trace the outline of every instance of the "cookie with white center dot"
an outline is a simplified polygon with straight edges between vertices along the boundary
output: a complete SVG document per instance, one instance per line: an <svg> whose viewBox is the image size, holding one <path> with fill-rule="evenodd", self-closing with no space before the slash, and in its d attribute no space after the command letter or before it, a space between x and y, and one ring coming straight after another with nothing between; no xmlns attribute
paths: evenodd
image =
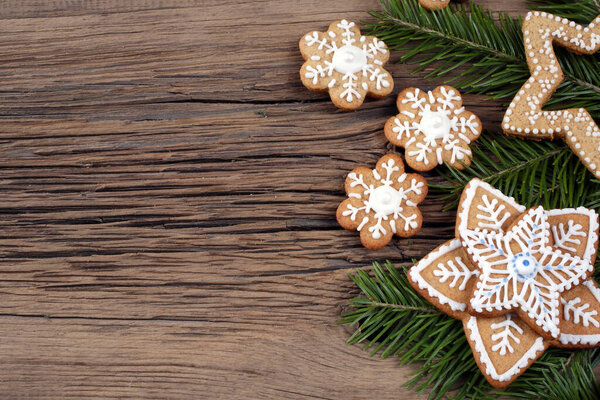
<svg viewBox="0 0 600 400"><path fill-rule="evenodd" d="M482 129L481 121L475 114L465 109L462 104L462 98L460 92L453 87L444 85L437 87L431 91L424 91L420 89L411 87L400 92L397 99L398 114L387 121L384 128L384 132L387 138L392 144L405 148L405 158L408 165L418 171L428 171L441 164L445 163L457 169L463 169L471 163L472 153L469 144L480 136Z"/></svg>
<svg viewBox="0 0 600 400"><path fill-rule="evenodd" d="M348 197L338 206L336 216L338 223L345 229L359 231L361 243L368 249L375 250L383 247L388 244L394 234L400 237L409 237L415 235L422 226L422 216L417 206L426 197L428 190L426 179L417 174L405 173L402 158L394 154L388 154L379 159L374 170L360 166L349 173L345 182L345 190Z"/></svg>
<svg viewBox="0 0 600 400"><path fill-rule="evenodd" d="M313 91L322 92L328 92L334 105L342 110L353 110L361 106L367 96L379 99L390 94L394 87L392 76L384 67L389 58L389 52L384 42L373 36L363 36L355 23L345 20L332 22L326 32L313 31L303 36L300 40L299 45L302 56L305 61L300 70L300 78L304 86Z"/></svg>
<svg viewBox="0 0 600 400"><path fill-rule="evenodd" d="M503 131L510 135L534 139L563 139L583 163L596 177L600 179L600 129L586 110L582 108L548 111L543 110L544 105L548 101L564 79L564 74L555 54L554 45L561 46L576 54L592 54L600 49L600 15L586 27L564 18L543 12L535 11L528 13L523 23L523 35L526 57L531 76L522 86L507 109L502 123Z"/></svg>

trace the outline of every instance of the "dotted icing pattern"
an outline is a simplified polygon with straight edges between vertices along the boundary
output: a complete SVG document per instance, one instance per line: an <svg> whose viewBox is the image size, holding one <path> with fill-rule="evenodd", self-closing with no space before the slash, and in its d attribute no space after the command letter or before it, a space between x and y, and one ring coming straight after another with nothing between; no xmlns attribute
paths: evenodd
<svg viewBox="0 0 600 400"><path fill-rule="evenodd" d="M600 15L585 28L569 20L543 12L528 12L523 25L523 35L526 54L531 76L521 88L509 106L503 120L503 129L506 134L539 139L550 139L559 138L563 139L594 175L600 178L600 130L588 112L584 108L555 111L542 111L543 107L563 80L564 76L553 49L553 44L559 45L579 54L592 54L600 49Z"/></svg>
<svg viewBox="0 0 600 400"><path fill-rule="evenodd" d="M370 170L363 167L358 168L349 173L346 180L346 190L348 197L338 208L337 215L338 221L344 228L359 231L361 235L361 240L366 247L373 249L385 246L391 238L392 234L404 237L412 236L421 228L422 218L417 206L427 194L427 185L425 179L417 174L408 174L404 172L404 166L401 158L393 154L389 154L384 156L379 160L375 169Z"/></svg>
<svg viewBox="0 0 600 400"><path fill-rule="evenodd" d="M469 144L478 138L482 130L482 124L478 117L462 107L462 98L459 91L449 86L440 86L431 91L426 92L416 88L407 88L398 95L397 103L399 114L389 119L384 128L385 135L392 144L406 148L405 155L407 164L417 171L428 171L441 164L447 163L458 169L464 169L466 165L470 165L472 153Z"/></svg>
<svg viewBox="0 0 600 400"><path fill-rule="evenodd" d="M526 370L548 346L563 347L594 347L600 345L600 289L589 276L598 246L598 215L592 210L584 208L545 211L541 207L528 210L511 198L481 180L474 179L465 188L459 206L456 238L435 249L411 268L408 273L409 283L433 304L452 317L462 320L467 338L480 368L490 383L497 388L505 387ZM481 307L473 308L473 298ZM495 314L501 309L502 315Z"/></svg>
<svg viewBox="0 0 600 400"><path fill-rule="evenodd" d="M327 90L336 106L345 109L354 109L359 107L367 94L373 97L385 97L393 90L393 80L390 74L383 67L389 57L389 52L384 42L372 36L362 36L355 23L345 20L332 22L327 32L314 31L305 35L300 41L300 48L305 61L301 69L300 74L303 84L311 90Z"/></svg>

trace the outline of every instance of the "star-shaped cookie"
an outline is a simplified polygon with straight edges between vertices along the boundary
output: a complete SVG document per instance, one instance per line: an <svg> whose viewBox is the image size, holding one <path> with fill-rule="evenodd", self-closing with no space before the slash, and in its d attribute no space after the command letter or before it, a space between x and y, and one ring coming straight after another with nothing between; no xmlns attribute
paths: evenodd
<svg viewBox="0 0 600 400"><path fill-rule="evenodd" d="M461 320L475 359L484 376L496 388L506 387L520 375L550 346L568 348L596 347L600 345L600 288L590 276L598 246L598 214L587 208L546 210L539 207L528 210L513 199L481 180L474 179L465 187L459 204L454 238L435 249L413 266L408 274L410 284L432 304L453 318Z"/></svg>
<svg viewBox="0 0 600 400"><path fill-rule="evenodd" d="M582 162L596 177L600 177L600 130L588 112L583 108L554 111L543 111L543 107L564 79L564 74L554 52L553 45L558 45L578 54L592 54L600 49L600 15L586 27L569 20L543 12L535 11L528 13L523 23L523 36L526 56L531 76L517 93L507 110L502 125L505 133L517 136L538 139L551 139L560 138L565 141Z"/></svg>

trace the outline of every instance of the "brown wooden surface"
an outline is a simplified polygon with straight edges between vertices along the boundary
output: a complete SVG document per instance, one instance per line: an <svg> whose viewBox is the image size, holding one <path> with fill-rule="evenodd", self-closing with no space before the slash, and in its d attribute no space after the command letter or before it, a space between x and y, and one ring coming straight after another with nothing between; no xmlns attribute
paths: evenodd
<svg viewBox="0 0 600 400"><path fill-rule="evenodd" d="M0 7L0 399L128 398L185 399L411 399L417 396L401 387L413 368L399 366L397 360L372 358L358 347L344 344L351 328L334 325L355 291L346 274L375 260L407 261L421 256L452 235L454 213L441 213L442 202L429 197L422 207L426 223L420 233L410 240L398 240L376 253L361 248L358 235L338 228L334 210L343 197L344 174L359 165L371 165L390 148L381 130L386 119L395 113L394 97L368 102L354 113L336 111L326 96L309 93L299 82L298 71L302 61L296 45L301 35L339 18L366 19L365 10L378 7L377 1L227 1L7 0ZM467 107L477 112L488 128L497 127L502 108L477 96L464 96ZM404 65L393 65L396 92L409 85L434 87ZM524 1L483 1L483 5L517 14L525 11Z"/></svg>

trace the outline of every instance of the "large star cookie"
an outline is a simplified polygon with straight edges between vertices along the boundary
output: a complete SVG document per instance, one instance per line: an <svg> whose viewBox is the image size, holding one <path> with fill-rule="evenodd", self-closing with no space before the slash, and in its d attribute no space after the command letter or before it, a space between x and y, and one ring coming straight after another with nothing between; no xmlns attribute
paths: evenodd
<svg viewBox="0 0 600 400"><path fill-rule="evenodd" d="M456 237L434 250L409 270L409 281L414 288L438 308L454 318L462 320L466 336L478 365L488 381L497 388L506 387L527 369L549 346L562 347L595 347L600 345L600 290L594 280L590 278L598 244L598 215L593 211L585 208L554 210L544 210L538 207L529 210L483 181L474 178L465 188L460 201L456 225Z"/></svg>
<svg viewBox="0 0 600 400"><path fill-rule="evenodd" d="M512 135L536 139L563 139L586 166L596 177L600 177L600 130L590 115L584 108L553 111L542 111L543 107L564 79L564 75L553 48L553 44L559 45L579 54L592 54L600 49L600 15L586 27L548 13L535 11L529 12L523 23L523 36L528 65L532 75L518 92L507 110L502 124L504 132Z"/></svg>

